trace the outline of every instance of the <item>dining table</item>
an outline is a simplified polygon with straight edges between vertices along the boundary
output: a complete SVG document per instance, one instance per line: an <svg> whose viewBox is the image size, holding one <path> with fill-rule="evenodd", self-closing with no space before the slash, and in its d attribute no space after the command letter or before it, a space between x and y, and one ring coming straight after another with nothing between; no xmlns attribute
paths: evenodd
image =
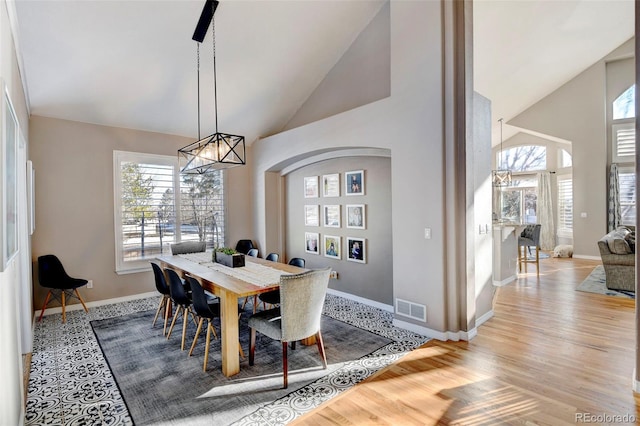
<svg viewBox="0 0 640 426"><path fill-rule="evenodd" d="M181 276L191 276L199 280L204 289L220 298L221 347L222 369L223 374L228 377L240 372L240 362L238 350L239 332L239 314L238 299L253 296L279 288L280 276L284 274L295 274L307 271L307 269L283 263L275 262L255 257L245 256L245 266L232 268L223 265L212 260L212 251L177 255L163 255L156 257L163 269L168 268L175 270Z"/></svg>

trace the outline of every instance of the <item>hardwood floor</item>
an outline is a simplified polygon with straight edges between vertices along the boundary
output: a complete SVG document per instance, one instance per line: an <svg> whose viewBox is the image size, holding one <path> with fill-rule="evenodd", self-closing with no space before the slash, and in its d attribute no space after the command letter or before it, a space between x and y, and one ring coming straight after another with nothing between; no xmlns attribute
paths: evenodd
<svg viewBox="0 0 640 426"><path fill-rule="evenodd" d="M469 342L442 342L433 340L367 380L291 423L301 425L416 425L449 424L472 425L521 424L559 425L586 422L601 424L635 423L640 416L639 405L640 397L631 391L635 352L635 300L581 292L574 290L599 262L580 259L550 259L540 260L540 275L536 277L535 266L529 265L528 274L521 274L516 282L499 288L494 301L495 316L478 328L478 335Z"/></svg>

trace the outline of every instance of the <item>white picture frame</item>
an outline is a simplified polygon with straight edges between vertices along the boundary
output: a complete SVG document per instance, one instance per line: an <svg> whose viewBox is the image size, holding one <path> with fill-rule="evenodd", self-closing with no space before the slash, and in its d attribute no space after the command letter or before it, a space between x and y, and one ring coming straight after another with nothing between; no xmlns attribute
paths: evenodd
<svg viewBox="0 0 640 426"><path fill-rule="evenodd" d="M364 204L351 204L346 206L346 227L356 229L366 229L366 209Z"/></svg>
<svg viewBox="0 0 640 426"><path fill-rule="evenodd" d="M345 172L345 194L348 196L357 196L365 194L365 181L364 170L357 170L355 171L351 171Z"/></svg>
<svg viewBox="0 0 640 426"><path fill-rule="evenodd" d="M318 176L309 176L304 178L303 182L304 188L304 198L318 198Z"/></svg>
<svg viewBox="0 0 640 426"><path fill-rule="evenodd" d="M334 173L336 174L331 174L323 175L322 179L323 197L340 197L340 177L339 173Z"/></svg>
<svg viewBox="0 0 640 426"><path fill-rule="evenodd" d="M323 223L325 227L340 228L341 226L341 222L340 205L325 205L323 208Z"/></svg>
<svg viewBox="0 0 640 426"><path fill-rule="evenodd" d="M353 262L362 263L366 263L366 238L346 237L347 260Z"/></svg>
<svg viewBox="0 0 640 426"><path fill-rule="evenodd" d="M319 253L319 233L305 232L305 252L318 255Z"/></svg>
<svg viewBox="0 0 640 426"><path fill-rule="evenodd" d="M305 226L320 226L319 205L304 205L304 220Z"/></svg>
<svg viewBox="0 0 640 426"><path fill-rule="evenodd" d="M323 253L325 257L337 259L341 259L341 237L338 236L324 235L323 240Z"/></svg>

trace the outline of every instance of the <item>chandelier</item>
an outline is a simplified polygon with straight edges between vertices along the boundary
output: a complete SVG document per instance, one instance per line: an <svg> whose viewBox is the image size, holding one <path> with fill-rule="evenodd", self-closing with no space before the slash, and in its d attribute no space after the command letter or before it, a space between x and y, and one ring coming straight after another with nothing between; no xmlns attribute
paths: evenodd
<svg viewBox="0 0 640 426"><path fill-rule="evenodd" d="M501 168L503 161L502 150L503 134L502 132L503 120L502 118L498 120L500 123L500 154L498 158L498 167L496 170L492 170L492 183L494 187L501 187L510 186L512 181L512 174L510 170Z"/></svg>
<svg viewBox="0 0 640 426"><path fill-rule="evenodd" d="M185 164L180 171L187 174L202 173L246 164L245 137L241 136L218 132L217 88L216 67L216 57L215 22L214 15L219 2L215 0L206 0L205 4L192 38L197 44L198 111L198 140L178 150L178 155ZM213 44L213 86L215 121L215 133L201 139L200 126L200 45L204 39L209 25L211 23Z"/></svg>

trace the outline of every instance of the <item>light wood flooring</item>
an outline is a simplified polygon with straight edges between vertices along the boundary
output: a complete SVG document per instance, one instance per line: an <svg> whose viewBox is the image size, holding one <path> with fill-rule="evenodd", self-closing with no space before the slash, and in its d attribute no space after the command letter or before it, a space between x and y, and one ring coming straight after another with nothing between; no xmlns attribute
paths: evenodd
<svg viewBox="0 0 640 426"><path fill-rule="evenodd" d="M476 425L519 424L557 425L582 423L589 419L598 424L623 424L640 417L640 396L631 392L635 353L635 300L581 292L574 290L599 262L580 259L541 259L539 278L535 272L535 265L529 265L527 274L521 274L517 281L498 289L494 303L495 316L478 328L478 335L469 342L444 342L433 340L370 378L291 423L299 425L421 425L444 424Z"/></svg>

